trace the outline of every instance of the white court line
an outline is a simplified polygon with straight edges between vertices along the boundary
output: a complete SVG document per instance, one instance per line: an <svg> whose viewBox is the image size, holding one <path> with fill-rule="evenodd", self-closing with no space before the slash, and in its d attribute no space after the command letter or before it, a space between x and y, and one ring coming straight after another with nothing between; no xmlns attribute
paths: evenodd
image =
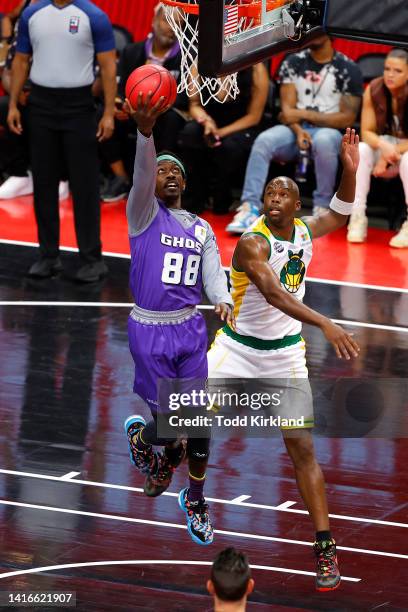
<svg viewBox="0 0 408 612"><path fill-rule="evenodd" d="M289 508L295 504L297 503L295 501L291 501L287 500L289 501L284 502L278 506L276 508L279 510L284 510Z"/></svg>
<svg viewBox="0 0 408 612"><path fill-rule="evenodd" d="M228 505L238 505L254 509L269 510L308 515L308 511L284 507L286 502L284 502L278 506L274 506L245 502L239 502L238 504L232 500L228 500L217 498L206 497L207 501ZM66 484L75 484L133 492L140 493L144 492L142 488L125 486L78 479L69 479ZM408 524L398 522L386 521L378 519L374 519L344 515L329 514L330 518L388 526L408 528ZM61 482L61 477L12 470L0 469L0 473L17 476L27 477ZM178 497L178 493L166 491L161 496Z"/></svg>
<svg viewBox="0 0 408 612"><path fill-rule="evenodd" d="M58 307L100 307L123 308L132 308L134 304L130 303L92 302L87 301L83 302L48 301L47 301L42 300L40 301L0 301L0 306L14 306L31 307L35 306ZM332 319L332 321L338 324L354 327L359 327L377 329L385 331L393 331L405 333L408 333L408 327L398 326L393 326L355 321L336 319ZM198 305L196 309L203 310L214 310L214 305Z"/></svg>
<svg viewBox="0 0 408 612"><path fill-rule="evenodd" d="M408 289L406 288L392 287L352 282L318 278L319 277L307 277L306 280L311 282L343 286L366 289L404 293L408 293ZM37 247L40 245L34 242L0 239L0 243L21 246ZM130 259L130 255L114 252L105 252L104 250L103 255L109 257L113 257L125 259ZM78 248L68 247L62 247L61 245L60 250L70 252L78 252ZM227 272L229 272L230 268L229 266L223 266L223 269Z"/></svg>
<svg viewBox="0 0 408 612"><path fill-rule="evenodd" d="M24 570L18 570L0 574L0 579L8 578L23 575L51 571L55 571L63 569L73 569L83 567L91 567L119 565L179 565L202 566L212 566L212 562L208 561L180 560L122 560L120 561L106 561L92 562L74 563L59 565L38 567ZM271 566L255 565L251 564L249 568L253 569L303 575L315 577L317 573L300 570ZM356 582L360 582L362 578L355 578L342 576L342 581Z"/></svg>
<svg viewBox="0 0 408 612"><path fill-rule="evenodd" d="M81 472L78 472L72 471L60 477L60 480L67 481L71 480L71 479L76 477L76 476L80 475Z"/></svg>
<svg viewBox="0 0 408 612"><path fill-rule="evenodd" d="M352 282L348 281L332 280L315 277L306 277L306 282L311 282L349 287L363 289L371 289L375 290L395 292L404 293L408 293L408 289L406 288L390 287L386 286L369 284L359 283Z"/></svg>
<svg viewBox="0 0 408 612"><path fill-rule="evenodd" d="M123 516L75 510L64 508L19 502L0 499L0 505L12 506L30 509L62 513L85 516L124 522L128 522L140 524L181 529L187 529L186 525L177 524L160 521L156 521ZM234 537L251 539L265 541L269 541L313 547L313 543L297 540L249 533L215 529L214 534L228 535ZM404 559L408 559L408 555L368 549L362 549L337 545L337 549L345 551L376 556Z"/></svg>
<svg viewBox="0 0 408 612"><path fill-rule="evenodd" d="M252 496L248 495L242 495L238 497L237 497L232 500L231 499L231 503L239 505L240 504L244 501L248 500Z"/></svg>
<svg viewBox="0 0 408 612"><path fill-rule="evenodd" d="M14 245L18 246L39 247L39 244L35 242L21 241L14 240L0 239L0 243ZM130 254L124 254L115 252L111 252L103 251L103 255L108 257L112 257L130 260ZM69 252L73 252L77 253L79 252L78 248L74 247L60 246L59 249L60 251Z"/></svg>

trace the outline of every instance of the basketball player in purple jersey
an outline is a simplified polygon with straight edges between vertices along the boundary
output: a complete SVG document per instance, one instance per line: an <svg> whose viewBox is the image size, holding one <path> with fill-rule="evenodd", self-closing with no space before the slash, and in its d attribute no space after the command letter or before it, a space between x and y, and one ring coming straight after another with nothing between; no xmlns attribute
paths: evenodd
<svg viewBox="0 0 408 612"><path fill-rule="evenodd" d="M208 376L207 355L207 331L203 317L195 308L201 302L203 288L223 320L233 325L232 299L228 291L227 278L222 268L214 234L209 224L195 215L181 209L181 196L186 184L184 164L171 153L156 155L152 132L157 117L167 109L163 107L163 97L155 106L150 107L151 94L147 96L144 104L140 94L137 109L128 109L138 126L137 147L132 188L127 205L127 215L131 252L130 285L135 303L128 322L129 343L135 366L134 390L150 407L154 419L148 423L141 416L131 415L125 422L131 460L140 471L146 474L144 490L148 496L158 496L168 488L174 471L187 453L190 485L179 493L179 505L186 512L188 530L194 542L204 545L213 542L213 531L203 493L205 475L209 452L209 437L200 439L189 438L185 449L182 443L157 438L157 415L160 408L169 409L159 405L158 384L161 379L193 379L205 382ZM164 445L162 453L154 452L151 445Z"/></svg>

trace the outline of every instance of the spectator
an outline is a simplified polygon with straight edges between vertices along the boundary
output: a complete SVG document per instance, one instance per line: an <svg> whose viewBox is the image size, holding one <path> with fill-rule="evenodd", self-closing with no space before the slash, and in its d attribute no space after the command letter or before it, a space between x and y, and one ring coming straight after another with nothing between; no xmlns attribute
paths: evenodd
<svg viewBox="0 0 408 612"><path fill-rule="evenodd" d="M214 598L214 612L221 612L225 610L232 612L245 612L246 608L247 596L254 590L254 581L251 577L251 572L246 555L230 547L218 554L213 564L211 572L211 577L207 582L207 590Z"/></svg>
<svg viewBox="0 0 408 612"><path fill-rule="evenodd" d="M28 75L31 55L33 62L31 72L32 89L29 100L30 148L34 187L34 204L40 247L40 259L31 266L28 273L30 277L47 278L62 270L59 255L59 229L58 186L62 171L62 159L66 165L73 197L75 226L81 264L74 279L81 282L95 282L107 274L107 268L102 259L100 234L99 168L97 139L104 140L112 135L114 127L114 102L116 94L116 77L115 44L112 28L107 16L89 0L44 0L25 9L21 17L15 58L13 62L8 123L11 130L18 135L22 134L21 114L18 108L18 100ZM91 90L94 79L93 67L95 54L101 69L105 98L105 112L98 127Z"/></svg>
<svg viewBox="0 0 408 612"><path fill-rule="evenodd" d="M408 51L401 49L394 49L386 57L384 71L384 75L371 81L364 94L361 124L360 163L357 175L356 202L349 224L347 238L349 242L364 242L367 235L366 201L370 189L371 175L382 178L391 178L400 175L404 188L406 201L408 207ZM405 221L398 234L391 239L390 246L398 248L408 247L408 221Z"/></svg>
<svg viewBox="0 0 408 612"><path fill-rule="evenodd" d="M119 97L116 101L115 122L115 132L113 138L102 144L101 151L103 159L109 166L113 176L108 182L101 195L103 200L109 202L115 201L127 196L130 189L130 183L128 171L123 159L127 146L129 134L137 135L136 125L123 108L125 97L125 87L129 76L137 68L146 64L154 64L161 65L170 71L178 82L180 75L181 51L174 33L167 21L164 12L163 7L159 4L156 8L152 24L152 31L145 41L130 44L126 46L122 54L119 65ZM165 150L175 151L179 132L186 122L182 112L188 109L185 94L179 94L174 106L168 111L159 117L154 129L155 144L158 151Z"/></svg>
<svg viewBox="0 0 408 612"><path fill-rule="evenodd" d="M186 192L187 206L193 212L201 212L207 203L209 194L213 196L213 213L218 214L225 214L229 209L233 201L231 190L233 177L240 165L245 163L251 147L258 133L269 91L269 77L265 65L260 63L238 73L238 86L241 94L234 100L230 99L223 102L212 101L203 109L198 94L190 98L189 111L194 121L188 123L180 134L179 146L189 167L189 179Z"/></svg>
<svg viewBox="0 0 408 612"><path fill-rule="evenodd" d="M254 143L247 167L240 209L227 230L236 233L243 233L259 215L264 187L271 161L286 162L295 160L299 155L299 150L306 150L314 161L317 187L313 194L313 213L317 216L322 209L327 209L334 193L338 164L338 153L342 137L341 131L355 122L359 109L362 92L362 75L357 65L342 54L334 50L330 38L325 34L313 40L308 49L288 56L283 63L279 72L281 107L280 119L283 125L277 125L260 134Z"/></svg>

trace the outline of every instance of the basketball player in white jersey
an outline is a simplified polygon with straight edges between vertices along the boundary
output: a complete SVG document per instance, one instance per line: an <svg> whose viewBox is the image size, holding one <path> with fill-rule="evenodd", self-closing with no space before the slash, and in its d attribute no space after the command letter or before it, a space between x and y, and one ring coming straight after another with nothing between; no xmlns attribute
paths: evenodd
<svg viewBox="0 0 408 612"><path fill-rule="evenodd" d="M236 331L227 325L219 331L208 355L210 379L262 379L263 391L267 379L302 380L309 390L302 408L305 413L304 428L286 431L282 428L285 444L294 466L298 487L315 527L316 535L314 547L317 563L316 588L322 592L338 587L341 579L337 561L335 540L331 536L323 474L316 459L311 432L313 425L313 408L305 356L305 344L301 334L302 323L317 326L333 346L338 357L348 359L358 356L359 348L351 336L324 316L302 304L305 291L305 276L312 257L312 240L336 230L345 225L351 212L355 197L356 175L359 162L359 138L352 129L347 129L342 141L340 155L343 166L343 172L339 188L328 210L317 217L309 217L303 220L294 217L301 207L298 185L286 177L277 177L267 185L264 198L264 213L241 237L234 252L231 269L232 294L236 321Z"/></svg>

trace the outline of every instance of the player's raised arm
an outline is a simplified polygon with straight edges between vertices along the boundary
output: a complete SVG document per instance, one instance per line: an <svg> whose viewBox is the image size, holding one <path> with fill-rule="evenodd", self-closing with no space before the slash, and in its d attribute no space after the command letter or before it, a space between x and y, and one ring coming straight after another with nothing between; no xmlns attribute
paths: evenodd
<svg viewBox="0 0 408 612"><path fill-rule="evenodd" d="M355 199L356 179L356 175L359 163L359 138L354 129L348 128L342 140L340 152L340 156L343 167L342 178L338 190L331 202L329 210L321 214L317 217L307 217L304 219L310 229L314 238L320 237L338 229L346 224L348 218L352 211L352 206Z"/></svg>
<svg viewBox="0 0 408 612"><path fill-rule="evenodd" d="M125 108L137 124L138 128L136 154L134 166L133 183L128 199L126 211L130 236L136 234L146 227L157 212L158 204L155 197L157 170L156 152L152 132L155 123L159 115L168 109L163 106L164 98L160 98L156 105L151 106L152 93L149 93L143 101L143 95L141 92L138 97L137 106L134 110L127 99Z"/></svg>
<svg viewBox="0 0 408 612"><path fill-rule="evenodd" d="M285 290L269 264L269 243L263 238L256 235L246 235L241 238L236 248L233 260L233 265L236 270L245 272L249 279L259 290L265 298L267 302L289 316L301 322L319 327L334 348L338 357L348 359L352 356L358 357L359 347L352 337L326 317L306 306Z"/></svg>

